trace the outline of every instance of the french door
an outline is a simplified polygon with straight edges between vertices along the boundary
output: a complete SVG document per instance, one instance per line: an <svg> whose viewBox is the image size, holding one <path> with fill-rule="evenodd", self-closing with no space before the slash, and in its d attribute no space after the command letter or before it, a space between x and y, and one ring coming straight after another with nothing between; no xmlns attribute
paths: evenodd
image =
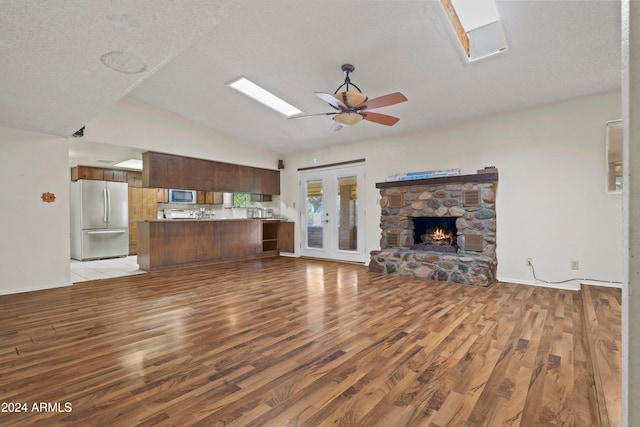
<svg viewBox="0 0 640 427"><path fill-rule="evenodd" d="M366 262L364 235L364 202L363 198L364 172L364 164L330 168L300 172L301 206L300 236L302 236L301 255L306 256L357 262Z"/></svg>

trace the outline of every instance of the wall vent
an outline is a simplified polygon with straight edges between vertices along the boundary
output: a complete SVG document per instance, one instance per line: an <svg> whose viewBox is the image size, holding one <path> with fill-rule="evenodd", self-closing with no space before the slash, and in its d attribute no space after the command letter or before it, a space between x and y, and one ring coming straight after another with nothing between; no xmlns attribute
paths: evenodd
<svg viewBox="0 0 640 427"><path fill-rule="evenodd" d="M388 233L387 234L387 247L399 247L399 232L390 232Z"/></svg>
<svg viewBox="0 0 640 427"><path fill-rule="evenodd" d="M470 251L483 252L483 236L480 234L464 234L464 249Z"/></svg>
<svg viewBox="0 0 640 427"><path fill-rule="evenodd" d="M403 207L403 198L401 193L393 193L395 194L390 194L388 195L389 207L392 208L399 208Z"/></svg>
<svg viewBox="0 0 640 427"><path fill-rule="evenodd" d="M477 207L481 206L480 199L480 190L464 190L462 194L462 205L464 206Z"/></svg>

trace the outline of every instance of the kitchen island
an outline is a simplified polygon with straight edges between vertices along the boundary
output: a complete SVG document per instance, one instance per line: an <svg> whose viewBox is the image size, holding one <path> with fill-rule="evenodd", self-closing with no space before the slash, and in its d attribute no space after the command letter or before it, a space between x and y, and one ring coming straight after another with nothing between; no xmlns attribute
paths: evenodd
<svg viewBox="0 0 640 427"><path fill-rule="evenodd" d="M246 259L278 255L280 251L293 252L293 242L279 237L292 236L293 223L267 219L185 219L173 220L159 219L138 222L138 262L140 269L147 271L158 271L231 260Z"/></svg>

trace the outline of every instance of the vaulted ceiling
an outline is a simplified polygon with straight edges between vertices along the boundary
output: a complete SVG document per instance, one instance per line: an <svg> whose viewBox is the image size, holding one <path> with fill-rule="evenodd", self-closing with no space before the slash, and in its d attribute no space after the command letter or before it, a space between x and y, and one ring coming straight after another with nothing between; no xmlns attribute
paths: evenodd
<svg viewBox="0 0 640 427"><path fill-rule="evenodd" d="M472 63L467 63L438 0L347 1L343 0L193 0L185 1L157 0L27 1L3 1L0 17L0 126L68 136L126 95L230 135L284 154L297 151L405 132L452 121L533 106L620 88L620 3L616 1L497 1L508 44L507 52ZM332 92L345 80L340 67L345 62L356 66L350 79L371 98L400 90L409 101L375 111L401 118L393 128L366 122L330 134L331 118L324 116L291 120L225 86L230 81L242 75L267 88L309 114L330 111L328 105L313 95L313 91Z"/></svg>

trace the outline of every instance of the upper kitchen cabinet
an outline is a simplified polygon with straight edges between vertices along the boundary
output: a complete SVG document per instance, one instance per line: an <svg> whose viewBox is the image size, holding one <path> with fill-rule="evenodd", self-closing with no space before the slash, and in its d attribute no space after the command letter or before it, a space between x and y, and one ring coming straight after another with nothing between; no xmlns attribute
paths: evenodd
<svg viewBox="0 0 640 427"><path fill-rule="evenodd" d="M128 171L127 174L127 180L129 187L133 187L138 188L142 187L142 173L140 172Z"/></svg>
<svg viewBox="0 0 640 427"><path fill-rule="evenodd" d="M143 162L143 171L142 173L143 187L172 188L186 188L183 177L184 173L184 158L176 156L153 152L146 152L142 154Z"/></svg>
<svg viewBox="0 0 640 427"><path fill-rule="evenodd" d="M105 169L103 172L104 180L108 181L123 182L127 182L127 172L122 170Z"/></svg>
<svg viewBox="0 0 640 427"><path fill-rule="evenodd" d="M211 161L152 152L144 152L143 157L143 187L176 188L217 192L244 192L257 194L280 195L280 175L279 171Z"/></svg>
<svg viewBox="0 0 640 427"><path fill-rule="evenodd" d="M104 180L104 170L101 168L97 168L85 166L76 166L71 169L71 180L76 181L80 179L99 180Z"/></svg>
<svg viewBox="0 0 640 427"><path fill-rule="evenodd" d="M276 170L262 169L255 168L253 178L255 191L251 191L251 193L266 195L280 195L280 172Z"/></svg>
<svg viewBox="0 0 640 427"><path fill-rule="evenodd" d="M71 168L71 180L76 181L80 179L93 180L99 180L119 182L127 182L130 187L142 187L142 176L141 172L120 170L121 169L112 169L87 166L75 166Z"/></svg>

